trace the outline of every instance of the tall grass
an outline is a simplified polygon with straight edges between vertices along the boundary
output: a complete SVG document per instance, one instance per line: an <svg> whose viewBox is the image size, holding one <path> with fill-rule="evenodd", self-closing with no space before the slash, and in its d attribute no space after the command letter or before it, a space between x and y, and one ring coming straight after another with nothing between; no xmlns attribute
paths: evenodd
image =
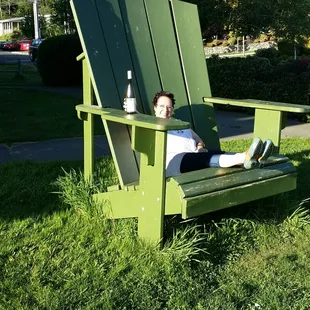
<svg viewBox="0 0 310 310"><path fill-rule="evenodd" d="M93 185L84 182L80 162L39 164L23 163L0 166L1 180L0 191L0 306L10 309L308 309L310 305L310 249L309 244L310 230L309 201L305 195L310 192L306 181L309 170L309 156L310 142L305 139L288 139L283 142L283 151L290 154L298 168L299 180L299 190L288 194L266 199L250 204L217 212L191 221L183 222L177 217L168 217L165 222L165 244L162 250L137 239L137 223L135 219L113 221L105 219L102 208L93 202L89 194L104 189L115 182L115 171L110 158L103 158L96 163L97 174ZM234 143L228 142L224 144L224 149L244 149L250 141L239 141Z"/></svg>

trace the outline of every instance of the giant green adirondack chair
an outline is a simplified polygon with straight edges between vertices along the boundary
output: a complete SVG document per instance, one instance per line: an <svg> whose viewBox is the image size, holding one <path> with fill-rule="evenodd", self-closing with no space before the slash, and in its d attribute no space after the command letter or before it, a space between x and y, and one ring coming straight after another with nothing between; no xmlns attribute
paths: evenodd
<svg viewBox="0 0 310 310"><path fill-rule="evenodd" d="M255 100L234 100L219 98L212 98L203 48L197 9L195 5L176 0L71 0L72 9L83 49L83 54L77 58L83 62L83 76L84 104L76 106L80 120L84 120L84 153L85 159L84 170L86 179L91 180L94 168L94 144L93 121L95 115L101 116L119 179L119 183L109 188L107 192L93 195L97 202L105 204L106 216L113 218L138 217L138 236L157 242L162 239L164 215L180 214L184 219L296 189L296 170L287 157L281 155L273 156L264 169L244 170L240 168L221 169L211 168L192 172L165 179L165 156L167 131L192 127L203 139L209 149L219 149L220 145L214 116L213 103L252 107L256 109L254 135L264 139L272 137L279 151L281 130L286 112L307 112L304 106L300 106ZM153 110L151 101L155 93L161 89L173 92L176 97L175 116L183 121L159 119L151 115ZM130 69L134 72L133 80L140 112L144 114L128 115L121 109L127 81L126 72Z"/></svg>

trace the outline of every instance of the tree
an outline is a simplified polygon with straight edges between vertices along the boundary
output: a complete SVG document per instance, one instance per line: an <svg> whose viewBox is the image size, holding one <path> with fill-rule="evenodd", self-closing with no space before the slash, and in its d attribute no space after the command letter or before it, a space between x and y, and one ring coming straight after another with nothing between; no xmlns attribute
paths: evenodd
<svg viewBox="0 0 310 310"><path fill-rule="evenodd" d="M15 16L16 10L17 12L19 0L0 0L1 14L1 18L9 18Z"/></svg>
<svg viewBox="0 0 310 310"><path fill-rule="evenodd" d="M233 3L231 9L231 13L227 22L229 26L230 30L234 31L238 35L251 35L255 36L262 32L268 31L270 28L270 26L274 19L273 7L271 3L273 1L249 0L238 0Z"/></svg>
<svg viewBox="0 0 310 310"><path fill-rule="evenodd" d="M288 41L293 42L304 43L304 37L310 37L310 0L276 0L273 8L274 14L274 18L270 25L270 26L274 31L277 37L282 38Z"/></svg>
<svg viewBox="0 0 310 310"><path fill-rule="evenodd" d="M199 12L200 21L203 35L206 36L216 33L220 34L225 30L232 31L238 34L245 34L254 35L271 30L278 38L282 38L294 42L300 42L306 36L310 36L310 0L275 0L271 1L251 0L187 0L188 2L197 4Z"/></svg>
<svg viewBox="0 0 310 310"><path fill-rule="evenodd" d="M204 38L209 38L215 35L223 33L227 28L227 22L229 18L231 11L231 5L228 1L222 0L185 0L198 6L199 17L201 26L202 34Z"/></svg>
<svg viewBox="0 0 310 310"><path fill-rule="evenodd" d="M55 0L51 2L52 16L52 23L59 27L61 29L62 29L64 34L73 33L75 33L76 29L74 20L72 12L70 5L69 0Z"/></svg>

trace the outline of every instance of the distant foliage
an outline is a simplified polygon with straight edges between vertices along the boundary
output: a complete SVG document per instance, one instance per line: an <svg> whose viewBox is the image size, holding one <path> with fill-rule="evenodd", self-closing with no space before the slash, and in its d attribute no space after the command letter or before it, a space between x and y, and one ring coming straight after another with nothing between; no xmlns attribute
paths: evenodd
<svg viewBox="0 0 310 310"><path fill-rule="evenodd" d="M290 56L294 55L294 44L295 43L284 40L280 40L278 43L278 49L281 55L286 55ZM299 47L297 48L296 46L297 50L298 55L299 53Z"/></svg>
<svg viewBox="0 0 310 310"><path fill-rule="evenodd" d="M10 39L13 41L24 39L25 37L22 32L18 29L14 29L14 30L10 35Z"/></svg>
<svg viewBox="0 0 310 310"><path fill-rule="evenodd" d="M81 62L76 61L76 58L82 51L81 45L79 39L76 35L62 35L46 39L39 47L38 62L38 69L44 84L48 86L74 86L81 85L82 79L82 69Z"/></svg>

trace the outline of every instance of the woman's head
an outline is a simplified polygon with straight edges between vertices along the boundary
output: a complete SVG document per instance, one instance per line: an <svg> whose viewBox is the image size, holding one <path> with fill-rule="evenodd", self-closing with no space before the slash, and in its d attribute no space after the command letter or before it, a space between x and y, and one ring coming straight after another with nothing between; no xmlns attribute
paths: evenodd
<svg viewBox="0 0 310 310"><path fill-rule="evenodd" d="M164 118L168 118L167 119L171 117L173 108L175 104L175 99L173 94L169 92L165 91L161 91L157 93L156 93L154 98L153 100L153 104L156 118L157 117Z"/></svg>

